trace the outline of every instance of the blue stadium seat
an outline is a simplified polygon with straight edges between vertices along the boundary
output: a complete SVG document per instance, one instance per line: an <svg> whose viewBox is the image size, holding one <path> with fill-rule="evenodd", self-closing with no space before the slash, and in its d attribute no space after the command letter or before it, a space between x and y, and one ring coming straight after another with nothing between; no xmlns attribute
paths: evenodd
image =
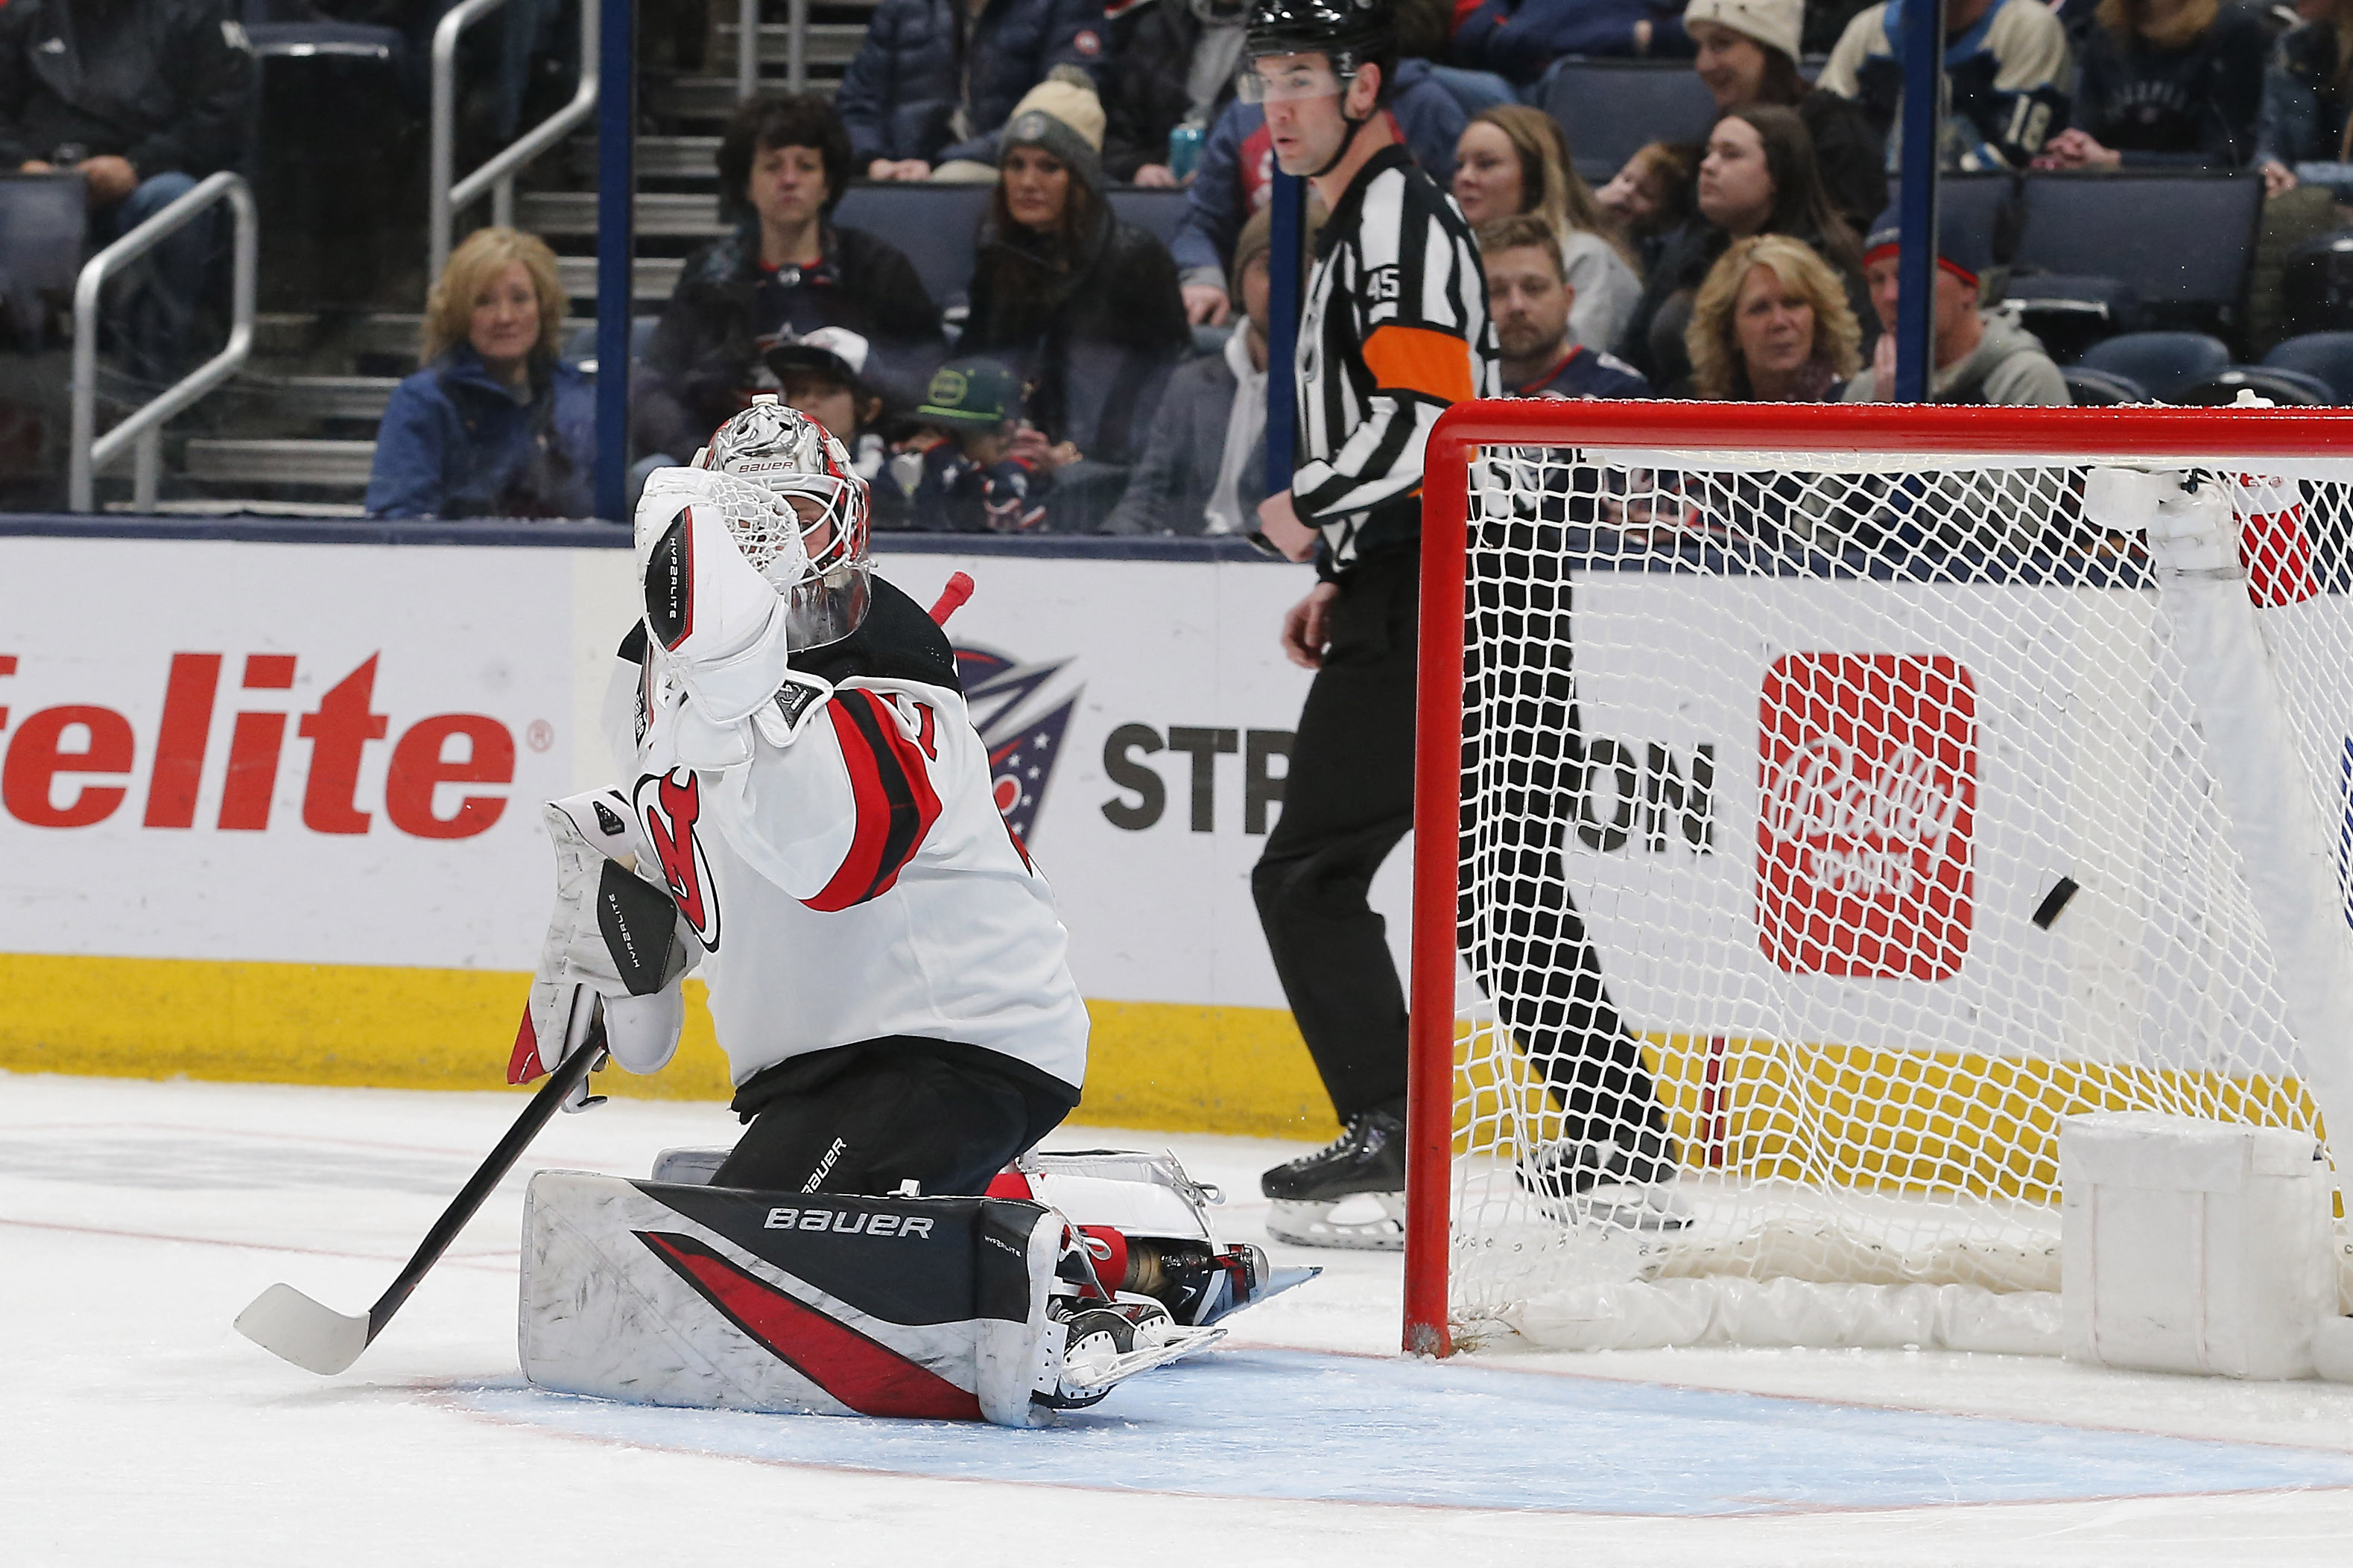
<svg viewBox="0 0 2353 1568"><path fill-rule="evenodd" d="M1578 172L1595 183L1611 178L1635 151L1651 141L1698 141L1705 135L1716 114L1714 100L1688 61L1642 61L1568 57L1555 62L1539 81L1531 100L1564 129Z"/></svg>
<svg viewBox="0 0 2353 1568"><path fill-rule="evenodd" d="M2112 406L2152 401L2147 390L2128 377L2104 371L2086 368L2079 364L2064 368L2062 374L2073 403L2078 406Z"/></svg>
<svg viewBox="0 0 2353 1568"><path fill-rule="evenodd" d="M52 307L68 307L83 257L87 210L83 178L78 174L0 174L0 347L36 348Z"/></svg>
<svg viewBox="0 0 2353 1568"><path fill-rule="evenodd" d="M2036 174L2026 178L2027 226L2014 263L2018 271L2110 279L2127 286L2159 321L2217 326L2233 317L2244 295L2262 208L2263 183L2253 175L2107 174Z"/></svg>
<svg viewBox="0 0 2353 1568"><path fill-rule="evenodd" d="M2150 331L2123 334L2094 345L2079 362L2084 368L2112 373L2138 383L2158 398L2171 403L2186 389L2231 367L2230 351L2221 341L2203 333L2182 331Z"/></svg>
<svg viewBox="0 0 2353 1568"><path fill-rule="evenodd" d="M564 343L559 357L567 362L585 368L594 367L597 352L597 330L593 324L577 329ZM642 361L659 321L659 316L634 316L632 323L630 353L632 363Z"/></svg>
<svg viewBox="0 0 2353 1568"><path fill-rule="evenodd" d="M870 231L901 249L914 267L935 303L943 307L965 298L971 277L977 231L987 213L993 184L882 183L854 184L833 213L836 223Z"/></svg>
<svg viewBox="0 0 2353 1568"><path fill-rule="evenodd" d="M2336 403L2353 403L2353 331L2329 331L2291 338L2274 346L2261 362L2264 366L2300 372L2327 383L2332 389Z"/></svg>
<svg viewBox="0 0 2353 1568"><path fill-rule="evenodd" d="M2338 401L2333 388L2319 377L2296 371L2265 366L2232 366L2184 389L2173 401L2190 406L2226 406L2234 404L2242 392L2249 392L2281 406L2327 406Z"/></svg>
<svg viewBox="0 0 2353 1568"><path fill-rule="evenodd" d="M1165 244L1169 244L1185 217L1188 204L1187 193L1180 189L1154 189L1136 187L1113 188L1107 194L1116 217L1151 232Z"/></svg>

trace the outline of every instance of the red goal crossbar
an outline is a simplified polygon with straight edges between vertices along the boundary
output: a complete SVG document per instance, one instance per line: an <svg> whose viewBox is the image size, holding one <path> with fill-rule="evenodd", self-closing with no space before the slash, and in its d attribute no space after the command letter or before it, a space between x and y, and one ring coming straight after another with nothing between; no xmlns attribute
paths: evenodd
<svg viewBox="0 0 2353 1568"><path fill-rule="evenodd" d="M1443 1357L1452 1350L1448 1323L1450 1198L1456 1019L1455 973L1470 468L1482 446L1673 449L1683 451L2023 456L2045 453L2054 459L2123 458L2202 468L2267 458L2353 458L2353 409L2194 408L2007 408L1512 399L1459 404L1442 415L1426 447L1418 677L1403 1350Z"/></svg>

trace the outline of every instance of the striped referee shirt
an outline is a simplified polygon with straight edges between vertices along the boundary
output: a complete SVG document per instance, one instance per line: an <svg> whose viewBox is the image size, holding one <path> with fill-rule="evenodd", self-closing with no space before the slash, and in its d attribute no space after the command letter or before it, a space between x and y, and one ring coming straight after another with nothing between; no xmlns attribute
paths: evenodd
<svg viewBox="0 0 2353 1568"><path fill-rule="evenodd" d="M1496 395L1498 368L1482 265L1472 232L1460 209L1398 143L1378 152L1356 174L1319 235L1296 349L1298 454L1292 489L1295 513L1322 534L1319 573L1338 578L1365 557L1410 546L1419 534L1419 502L1426 443L1440 413L1453 402Z"/></svg>

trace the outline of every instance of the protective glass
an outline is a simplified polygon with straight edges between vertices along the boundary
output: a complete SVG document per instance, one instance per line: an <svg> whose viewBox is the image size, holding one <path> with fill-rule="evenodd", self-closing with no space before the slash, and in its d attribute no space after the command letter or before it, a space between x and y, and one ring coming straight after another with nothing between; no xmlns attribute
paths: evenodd
<svg viewBox="0 0 2353 1568"><path fill-rule="evenodd" d="M1277 58L1250 61L1237 76L1237 93L1242 102L1253 104L1339 97L1345 89L1342 80L1327 62L1318 58L1303 62Z"/></svg>

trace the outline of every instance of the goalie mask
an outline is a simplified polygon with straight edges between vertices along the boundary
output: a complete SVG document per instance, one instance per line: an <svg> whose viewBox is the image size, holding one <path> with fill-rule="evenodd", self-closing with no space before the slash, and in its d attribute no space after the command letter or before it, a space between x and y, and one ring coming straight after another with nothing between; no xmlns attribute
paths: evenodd
<svg viewBox="0 0 2353 1568"><path fill-rule="evenodd" d="M786 527L797 522L797 541L786 541L779 527L750 520L739 524L731 510L729 526L744 556L788 600L788 641L795 651L825 646L854 633L867 614L870 596L870 495L843 445L812 417L761 394L748 408L724 421L696 458L694 466L754 482L784 500Z"/></svg>

